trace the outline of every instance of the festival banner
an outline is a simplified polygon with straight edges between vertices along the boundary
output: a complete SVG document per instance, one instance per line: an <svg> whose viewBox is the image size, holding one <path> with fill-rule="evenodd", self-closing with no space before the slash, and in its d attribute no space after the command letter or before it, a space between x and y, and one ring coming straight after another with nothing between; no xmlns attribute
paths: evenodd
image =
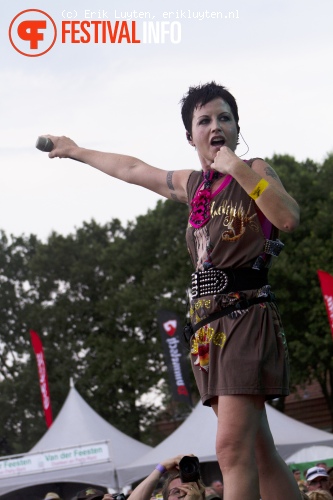
<svg viewBox="0 0 333 500"><path fill-rule="evenodd" d="M321 270L317 271L321 287L323 296L326 308L332 336L333 338L333 276L326 272Z"/></svg>
<svg viewBox="0 0 333 500"><path fill-rule="evenodd" d="M88 444L84 444L74 447L69 447L53 450L22 455L10 456L0 461L0 479L4 478L30 474L33 473L50 471L54 470L106 462L110 462L109 449L108 442L104 442L99 441Z"/></svg>
<svg viewBox="0 0 333 500"><path fill-rule="evenodd" d="M182 343L182 323L176 313L166 310L158 310L158 322L164 351L165 359L167 365L173 398L176 401L185 403L192 407L189 379L189 366L186 353Z"/></svg>
<svg viewBox="0 0 333 500"><path fill-rule="evenodd" d="M41 395L42 397L42 402L46 424L48 428L51 426L53 420L52 417L52 413L50 396L45 361L43 348L41 340L38 334L34 331L30 330L31 341L34 351L36 358L39 378Z"/></svg>

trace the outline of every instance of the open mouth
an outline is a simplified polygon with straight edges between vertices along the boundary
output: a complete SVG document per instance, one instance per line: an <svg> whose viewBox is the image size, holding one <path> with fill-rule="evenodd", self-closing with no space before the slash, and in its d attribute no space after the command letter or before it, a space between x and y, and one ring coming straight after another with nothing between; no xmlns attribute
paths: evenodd
<svg viewBox="0 0 333 500"><path fill-rule="evenodd" d="M225 139L222 137L216 137L212 139L210 143L212 146L216 146L221 147L225 144Z"/></svg>

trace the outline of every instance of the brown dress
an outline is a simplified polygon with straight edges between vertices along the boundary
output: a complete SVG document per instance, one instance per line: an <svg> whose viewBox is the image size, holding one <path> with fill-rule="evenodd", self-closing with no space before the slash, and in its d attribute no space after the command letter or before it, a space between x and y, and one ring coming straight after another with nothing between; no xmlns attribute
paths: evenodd
<svg viewBox="0 0 333 500"><path fill-rule="evenodd" d="M285 336L277 308L273 302L264 302L220 318L199 329L191 339L191 361L196 381L203 403L209 406L211 397L222 395L240 394L263 395L268 399L289 394L289 373L288 354ZM203 270L207 264L219 269L230 268L252 267L258 256L262 255L267 235L263 233L269 231L268 239L275 239L279 231L262 215L255 203L234 179L230 178L230 182L214 191L214 185L210 207L210 220L200 228L194 228L189 223L186 235L187 245L195 270ZM192 299L190 311L193 326L202 319L224 307L231 305L241 298L251 298L267 294L269 287L264 288L213 295ZM202 172L193 172L190 176L188 184L188 199L192 201L202 181ZM269 267L271 258L266 256L265 266Z"/></svg>

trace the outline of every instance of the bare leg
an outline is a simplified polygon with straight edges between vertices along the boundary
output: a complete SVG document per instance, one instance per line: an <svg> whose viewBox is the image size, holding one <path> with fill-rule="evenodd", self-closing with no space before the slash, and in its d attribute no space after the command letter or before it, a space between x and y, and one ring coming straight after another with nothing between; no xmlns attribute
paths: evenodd
<svg viewBox="0 0 333 500"><path fill-rule="evenodd" d="M259 481L255 455L255 449L256 439L262 419L264 408L264 397L241 395L220 396L216 401L212 402L212 406L218 417L218 425L216 445L216 450L217 456L222 473L225 487L224 500L238 500L244 498L248 500L259 500L260 496L259 489Z"/></svg>
<svg viewBox="0 0 333 500"><path fill-rule="evenodd" d="M301 500L301 494L297 484L291 472L276 450L267 419L266 411L264 411L257 436L255 451L258 469L261 495L263 500Z"/></svg>

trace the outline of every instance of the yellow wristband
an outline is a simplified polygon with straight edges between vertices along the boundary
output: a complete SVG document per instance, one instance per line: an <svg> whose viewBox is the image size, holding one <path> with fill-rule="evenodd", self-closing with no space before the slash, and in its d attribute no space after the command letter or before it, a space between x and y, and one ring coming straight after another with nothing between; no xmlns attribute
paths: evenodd
<svg viewBox="0 0 333 500"><path fill-rule="evenodd" d="M269 184L266 180L262 178L255 187L249 194L250 197L255 200L259 197L261 196L261 195L269 185Z"/></svg>

